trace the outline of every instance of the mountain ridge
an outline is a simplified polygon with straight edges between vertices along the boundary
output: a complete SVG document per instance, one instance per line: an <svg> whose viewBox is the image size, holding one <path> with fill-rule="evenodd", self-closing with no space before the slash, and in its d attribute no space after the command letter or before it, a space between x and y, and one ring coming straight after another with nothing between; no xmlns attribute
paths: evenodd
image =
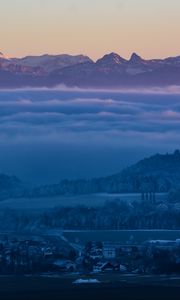
<svg viewBox="0 0 180 300"><path fill-rule="evenodd" d="M69 54L52 55L46 54L38 56L28 56L21 58L8 58L0 51L0 88L10 88L33 87L54 87L58 85L63 84L69 87L90 88L113 88L156 87L162 87L174 85L180 85L180 56L172 57L168 57L164 59L144 59L134 52L128 61L116 53L112 53L106 54L95 62L87 56L81 55L67 55Z"/></svg>

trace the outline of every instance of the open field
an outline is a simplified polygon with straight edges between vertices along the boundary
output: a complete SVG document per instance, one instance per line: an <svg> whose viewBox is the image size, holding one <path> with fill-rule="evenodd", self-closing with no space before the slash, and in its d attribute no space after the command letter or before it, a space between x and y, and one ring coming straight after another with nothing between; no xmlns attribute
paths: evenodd
<svg viewBox="0 0 180 300"><path fill-rule="evenodd" d="M63 235L65 238L71 242L77 243L81 243L83 244L89 241L115 242L117 242L123 244L129 243L133 243L137 244L142 243L148 240L173 240L180 239L180 230L108 230L97 230L87 231L89 230L81 231L74 231L66 230L68 231L63 231Z"/></svg>
<svg viewBox="0 0 180 300"><path fill-rule="evenodd" d="M75 300L84 300L101 299L105 300L109 299L116 300L169 300L179 300L180 288L178 279L167 279L163 280L159 277L152 278L128 277L121 276L110 278L109 282L101 277L101 284L81 285L73 285L72 282L78 277L77 275L73 277L61 277L57 278L49 277L39 277L41 276L33 277L0 277L0 299L7 300L45 300L49 299L58 300L66 300L70 299Z"/></svg>
<svg viewBox="0 0 180 300"><path fill-rule="evenodd" d="M83 205L91 207L92 206L100 206L104 205L108 201L113 201L111 200L120 201L126 201L130 202L137 201L141 201L141 194L88 194L90 195L67 196L46 197L22 198L12 198L5 200L0 200L0 210L9 208L15 210L21 210L36 211L36 212L57 207L64 206L70 206ZM157 200L166 200L167 195L163 193L156 195Z"/></svg>

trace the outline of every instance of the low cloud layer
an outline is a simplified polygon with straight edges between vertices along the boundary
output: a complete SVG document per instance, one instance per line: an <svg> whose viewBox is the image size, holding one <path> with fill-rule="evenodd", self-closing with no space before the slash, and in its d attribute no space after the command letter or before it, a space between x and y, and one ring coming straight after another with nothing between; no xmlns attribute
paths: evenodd
<svg viewBox="0 0 180 300"><path fill-rule="evenodd" d="M50 137L56 135L60 136L66 134L71 136L87 133L92 135L95 140L99 133L106 135L111 135L111 140L114 136L127 134L127 137L133 133L135 136L145 134L154 136L161 134L167 134L170 132L175 135L180 133L180 103L178 95L130 94L117 93L113 94L99 93L98 94L92 93L87 94L85 93L46 92L14 92L0 93L0 134L8 138L8 136L15 139L18 137L25 139L39 137L37 138Z"/></svg>
<svg viewBox="0 0 180 300"><path fill-rule="evenodd" d="M88 167L78 174L83 175L87 172L87 176L98 175L103 173L104 168L108 174L116 170L115 166L120 169L121 164L117 165L118 154L123 153L122 158L125 165L144 154L164 150L165 151L177 147L180 135L180 96L176 93L131 93L96 92L49 90L25 90L21 91L4 91L0 92L0 131L1 157L0 162L3 170L15 172L18 166L15 162L17 157L20 164L21 158L30 155L30 148L33 154L30 161L35 165L40 163L42 169L43 164L42 156L46 161L49 156L49 166L55 165L55 159L57 158L59 169L62 165L61 157L65 158L68 152L69 165L62 167L68 171L63 173L61 177L75 176L78 163L77 160L83 158L86 160L88 155L97 162L99 158L102 166L102 173L99 165L98 173L95 167L93 174L93 168L88 174ZM4 161L5 155L8 155L9 160ZM57 157L53 156L57 149ZM10 153L10 149L13 149L13 153ZM104 161L102 160L103 154L104 152ZM31 174L36 172L31 170ZM58 174L58 170L54 171ZM61 153L62 157L58 155ZM59 178L61 175L59 171Z"/></svg>

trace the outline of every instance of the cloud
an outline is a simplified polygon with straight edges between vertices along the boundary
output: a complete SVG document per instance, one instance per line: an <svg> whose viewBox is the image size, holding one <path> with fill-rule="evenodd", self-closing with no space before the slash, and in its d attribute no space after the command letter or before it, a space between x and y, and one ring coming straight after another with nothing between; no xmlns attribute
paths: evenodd
<svg viewBox="0 0 180 300"><path fill-rule="evenodd" d="M34 87L34 88L26 86L27 87L12 89L7 89L5 88L0 90L2 92L11 92L15 93L22 92L26 92L24 91L31 92L35 91L40 92L44 92L42 91L49 92L55 91L64 92L74 92L83 93L85 92L98 94L103 92L107 93L111 93L134 94L144 94L171 95L176 94L174 95L180 94L180 86L178 85L173 85L161 87L151 86L153 87L148 87L122 88L112 89L106 88L108 89L102 88L95 88L97 89L91 88L81 88L76 86L72 87L69 87L64 84L60 84L53 87L54 88L42 87Z"/></svg>
<svg viewBox="0 0 180 300"><path fill-rule="evenodd" d="M179 95L174 94L150 93L128 93L84 91L38 90L0 91L0 160L1 170L9 171L22 177L38 179L55 181L58 176L62 178L75 176L80 177L110 174L119 170L123 163L127 165L142 157L146 154L177 148L179 144L180 132L180 108Z"/></svg>
<svg viewBox="0 0 180 300"><path fill-rule="evenodd" d="M75 91L71 92L58 91L30 90L32 91L23 90L15 93L11 92L0 92L0 135L16 139L17 136L26 139L38 137L46 139L55 136L61 138L65 136L71 140L80 140L83 134L87 133L97 142L101 133L104 138L108 136L112 143L116 143L117 132L120 137L125 132L128 138L129 132L134 132L134 137L146 133L146 140L150 134L154 136L159 133L164 134L168 132L174 132L178 133L180 129L180 107L179 98L176 94L166 95L150 93L142 94L125 93L85 92L79 92Z"/></svg>

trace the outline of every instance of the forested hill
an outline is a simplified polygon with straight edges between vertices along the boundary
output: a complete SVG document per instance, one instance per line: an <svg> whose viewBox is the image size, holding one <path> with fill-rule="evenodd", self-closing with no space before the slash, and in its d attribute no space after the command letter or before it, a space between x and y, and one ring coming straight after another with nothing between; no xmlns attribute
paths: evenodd
<svg viewBox="0 0 180 300"><path fill-rule="evenodd" d="M0 200L13 196L18 197L22 195L23 191L23 190L25 186L21 181L21 180L17 178L18 177L12 175L0 174Z"/></svg>
<svg viewBox="0 0 180 300"><path fill-rule="evenodd" d="M42 196L69 195L75 195L97 193L120 193L153 192L167 192L180 189L180 151L176 150L173 154L157 154L148 158L146 158L116 174L107 177L95 178L87 180L83 179L75 180L63 180L56 184L53 184L38 186L34 188L20 181L17 177L0 174L0 199L12 196L18 197L25 196L35 197Z"/></svg>
<svg viewBox="0 0 180 300"><path fill-rule="evenodd" d="M79 194L102 193L106 192L109 193L117 193L150 191L161 192L169 192L170 190L179 188L180 184L180 151L176 150L173 154L164 154L166 155L159 154L146 158L131 166L125 169L121 172L117 174L111 176L86 180L64 180L57 184L50 185L46 185L33 189L30 195L41 196L46 196L69 194L77 195Z"/></svg>

